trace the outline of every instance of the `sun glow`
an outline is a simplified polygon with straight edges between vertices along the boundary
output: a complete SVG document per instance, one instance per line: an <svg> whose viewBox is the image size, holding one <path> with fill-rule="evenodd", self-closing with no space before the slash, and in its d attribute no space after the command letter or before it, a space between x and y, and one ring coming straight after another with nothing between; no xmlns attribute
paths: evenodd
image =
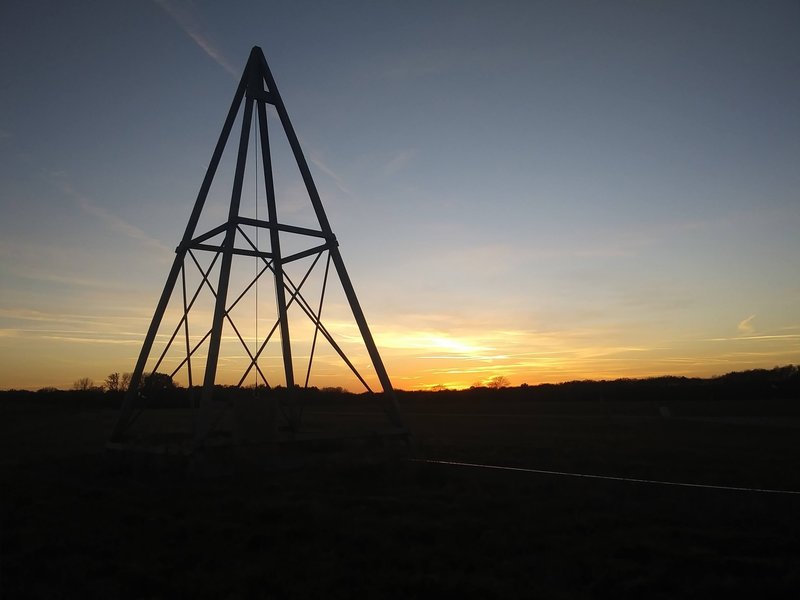
<svg viewBox="0 0 800 600"><path fill-rule="evenodd" d="M492 347L484 345L476 338L459 337L427 332L415 332L413 333L389 333L377 336L377 341L380 346L395 350L416 350L434 354L443 353L439 356L431 356L428 358L454 358L458 357L475 359L484 357L490 352L495 351Z"/></svg>

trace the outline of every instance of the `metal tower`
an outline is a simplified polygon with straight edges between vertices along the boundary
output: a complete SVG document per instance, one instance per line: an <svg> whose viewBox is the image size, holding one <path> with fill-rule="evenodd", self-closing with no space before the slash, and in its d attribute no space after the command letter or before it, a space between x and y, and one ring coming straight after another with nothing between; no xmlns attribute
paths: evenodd
<svg viewBox="0 0 800 600"><path fill-rule="evenodd" d="M224 326L232 330L246 352L248 365L239 383L240 387L249 373L257 373L258 385L269 387L268 379L258 361L276 329L279 335L284 382L290 391L296 387L288 311L292 305L301 309L313 325L313 338L305 379L307 385L318 337L325 339L368 391L373 391L323 323L321 317L326 287L332 264L384 395L386 412L392 425L399 429L403 428L392 386L349 277L307 163L263 53L259 47L253 47L231 105L144 341L112 437L113 441L121 441L146 402L140 392L148 362L170 301L182 302L179 321L151 372L158 371L169 348L180 347L183 358L171 375L182 369L188 374L189 389L197 388L192 369L202 358L201 346L206 355L201 393L195 403L194 444L202 445L211 428L211 406L214 394ZM279 220L273 175L267 116L268 105L274 108L300 174L318 224L317 228L294 226ZM278 313L274 325L260 343L251 349L234 321L231 312L244 296L256 290L260 277L270 275L274 283L274 300ZM197 229L216 173L232 130L242 108L241 127L227 221L198 234ZM267 219L242 216L241 204L250 133L258 142L253 151L262 158L255 165L257 186L261 184L266 195ZM200 341L189 337L189 317L199 293L204 289L214 295L213 316ZM257 265L252 281L234 300L229 299L229 285L234 262L247 257ZM318 306L312 306L301 291L310 271L324 264L324 276ZM292 262L314 258L312 264L299 282L290 278L284 268ZM289 253L281 252L282 234L306 241L304 249ZM290 404L286 413L289 428L294 430L299 426L300 412ZM187 292L187 274L189 270L200 277L199 286L193 295ZM262 250L256 240L263 229L268 234L269 250ZM204 268L198 258L201 253L210 253L210 266ZM214 285L212 271L215 266L218 279ZM264 178L257 177L259 168Z"/></svg>

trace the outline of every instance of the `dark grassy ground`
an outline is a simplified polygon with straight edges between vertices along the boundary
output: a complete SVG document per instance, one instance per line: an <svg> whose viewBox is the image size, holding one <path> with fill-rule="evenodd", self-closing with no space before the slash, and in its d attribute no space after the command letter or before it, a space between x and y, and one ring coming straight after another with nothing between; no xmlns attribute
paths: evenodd
<svg viewBox="0 0 800 600"><path fill-rule="evenodd" d="M103 455L101 449L116 414L108 410L6 402L2 407L0 482L2 489L2 598L252 598L451 597L455 598L706 597L719 594L737 597L796 597L800 587L800 497L645 485L423 464L396 458L372 463L354 459L321 460L295 471L265 472L232 465L229 473L211 477L170 470L131 469ZM411 402L404 407L416 435L415 456L658 479L800 490L798 431L788 403L762 404L757 412L720 404L672 409L696 420L655 418L657 408L643 403L594 403L476 402ZM372 418L371 409L351 403L308 413L312 422L352 426ZM732 413L750 419L725 420Z"/></svg>

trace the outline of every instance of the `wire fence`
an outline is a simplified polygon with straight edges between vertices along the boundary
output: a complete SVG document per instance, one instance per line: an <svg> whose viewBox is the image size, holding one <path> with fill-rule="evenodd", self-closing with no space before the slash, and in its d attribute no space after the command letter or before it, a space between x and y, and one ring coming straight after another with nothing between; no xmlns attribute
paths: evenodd
<svg viewBox="0 0 800 600"><path fill-rule="evenodd" d="M511 471L565 477L625 482L641 484L707 489L768 494L795 495L800 495L800 491L719 485L668 481L581 473L518 467L472 463L454 461L427 459L410 459L414 462L491 470Z"/></svg>

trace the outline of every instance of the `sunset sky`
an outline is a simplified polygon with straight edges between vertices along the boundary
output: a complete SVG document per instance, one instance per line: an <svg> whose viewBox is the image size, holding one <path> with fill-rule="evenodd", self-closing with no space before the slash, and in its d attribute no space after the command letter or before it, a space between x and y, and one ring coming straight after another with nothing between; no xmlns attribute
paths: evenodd
<svg viewBox="0 0 800 600"><path fill-rule="evenodd" d="M641 377L666 374L703 376L800 362L800 3L787 2L342 1L83 0L79 2L5 0L0 12L0 388L70 387L81 376L101 382L110 371L131 371L251 47L262 47L308 160L343 257L393 382L397 388L465 387L502 374L514 385L591 378ZM302 221L306 199L289 162L275 157L278 209L287 222ZM329 315L347 346L355 331L333 295ZM359 390L350 377L322 369L319 383ZM234 360L220 363L223 382L236 378ZM220 179L221 202L231 185Z"/></svg>

